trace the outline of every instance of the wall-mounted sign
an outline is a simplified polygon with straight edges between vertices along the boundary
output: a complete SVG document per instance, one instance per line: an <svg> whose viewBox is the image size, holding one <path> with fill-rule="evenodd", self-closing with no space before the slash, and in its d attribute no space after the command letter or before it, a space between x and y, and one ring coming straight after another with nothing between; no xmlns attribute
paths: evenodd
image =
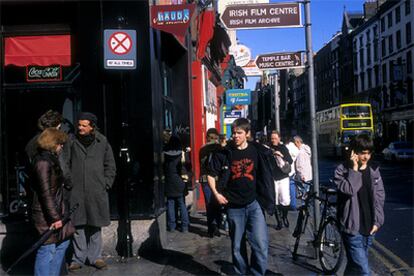
<svg viewBox="0 0 414 276"><path fill-rule="evenodd" d="M229 51L231 55L233 55L235 62L237 66L244 66L248 64L251 58L251 52L249 48L244 45L240 44L230 47Z"/></svg>
<svg viewBox="0 0 414 276"><path fill-rule="evenodd" d="M26 78L27 82L42 82L61 81L62 79L62 68L60 65L48 66L42 66L30 65L26 67Z"/></svg>
<svg viewBox="0 0 414 276"><path fill-rule="evenodd" d="M105 29L104 32L104 68L107 69L128 70L136 68L136 30L109 29Z"/></svg>
<svg viewBox="0 0 414 276"><path fill-rule="evenodd" d="M255 62L258 68L262 70L273 69L285 69L302 67L304 66L301 52L294 53L277 53L265 54L257 56Z"/></svg>
<svg viewBox="0 0 414 276"><path fill-rule="evenodd" d="M186 4L182 5L161 5L151 6L151 28L158 29L179 36L184 36L188 27L195 8L195 4Z"/></svg>
<svg viewBox="0 0 414 276"><path fill-rule="evenodd" d="M240 105L247 105L251 104L251 90L247 89L230 89L226 91L226 104L227 106Z"/></svg>
<svg viewBox="0 0 414 276"><path fill-rule="evenodd" d="M269 28L302 27L300 3L272 3L270 4L257 4L241 5L227 6L220 18L224 25L229 29L246 29Z"/></svg>
<svg viewBox="0 0 414 276"><path fill-rule="evenodd" d="M242 110L234 110L230 111L224 111L223 118L224 116L224 124L232 124L236 119L241 118L242 118Z"/></svg>
<svg viewBox="0 0 414 276"><path fill-rule="evenodd" d="M260 70L257 66L255 62L255 60L250 60L246 65L242 67L243 71L244 71L246 76L261 76L263 75L263 71Z"/></svg>

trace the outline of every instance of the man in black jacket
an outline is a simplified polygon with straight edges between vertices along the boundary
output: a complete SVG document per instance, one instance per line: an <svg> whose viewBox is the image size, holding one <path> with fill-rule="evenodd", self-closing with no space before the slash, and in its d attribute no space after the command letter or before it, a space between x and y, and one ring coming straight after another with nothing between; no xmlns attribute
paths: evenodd
<svg viewBox="0 0 414 276"><path fill-rule="evenodd" d="M232 131L233 143L214 155L209 164L208 181L213 194L221 205L226 205L229 225L229 233L231 238L233 263L236 273L243 275L250 273L254 275L264 275L267 267L268 235L263 208L270 214L274 213L275 195L270 163L274 159L270 150L258 144L246 141L250 135L250 124L247 119L239 118L232 125ZM246 234L252 250L251 264L248 266L245 236Z"/></svg>
<svg viewBox="0 0 414 276"><path fill-rule="evenodd" d="M219 136L218 130L214 128L210 128L207 131L206 139L207 137L207 143L201 148L199 152L200 170L200 183L202 187L204 196L207 216L208 235L212 238L215 235L220 236L219 227L221 223L221 207L218 203L215 197L212 193L207 180L207 172L208 160L212 154L222 148L218 142Z"/></svg>
<svg viewBox="0 0 414 276"><path fill-rule="evenodd" d="M275 211L275 215L277 223L276 230L280 230L282 228L282 224L279 215L279 211L281 212L282 216L283 223L285 227L289 227L289 222L287 216L288 211L290 203L290 192L289 188L290 183L289 178L289 173L284 169L286 168L290 171L293 161L290 155L289 151L286 146L281 143L280 134L277 130L271 132L271 148L276 158L281 158L282 162L286 165L280 168L280 164L273 167L273 175L275 184L275 188L276 202L277 208Z"/></svg>

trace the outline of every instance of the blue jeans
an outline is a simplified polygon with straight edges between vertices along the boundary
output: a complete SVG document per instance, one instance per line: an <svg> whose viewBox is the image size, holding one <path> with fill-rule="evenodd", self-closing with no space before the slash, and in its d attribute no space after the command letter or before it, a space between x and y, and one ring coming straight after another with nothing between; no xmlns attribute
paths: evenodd
<svg viewBox="0 0 414 276"><path fill-rule="evenodd" d="M296 210L297 206L296 199L296 186L294 178L294 176L291 176L290 179L290 206L292 210Z"/></svg>
<svg viewBox="0 0 414 276"><path fill-rule="evenodd" d="M344 275L370 275L370 272L368 260L368 250L372 243L374 236L367 236L359 234L355 235L351 235L346 233L342 233L343 240L345 248L348 261L345 270Z"/></svg>
<svg viewBox="0 0 414 276"><path fill-rule="evenodd" d="M252 251L250 265L250 272L254 275L264 275L267 268L268 246L268 234L264 214L258 202L256 200L251 203L243 207L238 208L228 207L227 214L229 225L229 232L231 240L233 265L237 274L245 275L249 272L246 244L246 237L249 242Z"/></svg>
<svg viewBox="0 0 414 276"><path fill-rule="evenodd" d="M35 276L42 276L46 275L51 276L59 276L61 271L61 267L64 259L66 250L70 242L71 241L67 240L60 243L56 243L44 245L39 248L36 255L34 273Z"/></svg>
<svg viewBox="0 0 414 276"><path fill-rule="evenodd" d="M207 221L208 231L211 232L215 230L215 227L220 227L221 221L221 207L219 203L218 203L209 186L208 183L203 182L201 183L204 195L205 202L207 215Z"/></svg>
<svg viewBox="0 0 414 276"><path fill-rule="evenodd" d="M189 224L189 220L188 213L184 199L184 196L180 197L168 197L167 200L167 206L168 214L167 212L168 226L168 230L172 231L176 229L176 221L175 206L176 202L180 211L181 219L181 225L182 231L188 231Z"/></svg>

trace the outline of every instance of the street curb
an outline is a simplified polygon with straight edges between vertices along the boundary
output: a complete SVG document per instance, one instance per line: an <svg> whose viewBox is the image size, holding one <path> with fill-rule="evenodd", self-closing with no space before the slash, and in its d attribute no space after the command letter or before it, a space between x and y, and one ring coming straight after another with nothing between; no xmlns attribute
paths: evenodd
<svg viewBox="0 0 414 276"><path fill-rule="evenodd" d="M406 263L399 257L379 242L374 240L370 251L374 257L380 261L387 268L391 275L399 276L402 275L414 275L414 268L410 266Z"/></svg>

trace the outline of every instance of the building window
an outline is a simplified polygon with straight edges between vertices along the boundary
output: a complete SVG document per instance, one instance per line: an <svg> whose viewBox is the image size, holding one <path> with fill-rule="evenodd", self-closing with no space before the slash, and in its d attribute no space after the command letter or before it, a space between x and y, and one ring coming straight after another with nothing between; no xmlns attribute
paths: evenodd
<svg viewBox="0 0 414 276"><path fill-rule="evenodd" d="M376 38L374 41L374 62L378 60L378 41Z"/></svg>
<svg viewBox="0 0 414 276"><path fill-rule="evenodd" d="M361 48L359 52L360 64L360 70L363 70L364 66L364 50L362 49Z"/></svg>
<svg viewBox="0 0 414 276"><path fill-rule="evenodd" d="M393 69L394 71L393 64L394 62L393 61L389 61L389 67L388 65L389 73L389 78L388 78L390 81L391 83L393 80Z"/></svg>
<svg viewBox="0 0 414 276"><path fill-rule="evenodd" d="M370 37L370 30L368 30L366 34L366 39L368 44L371 40Z"/></svg>
<svg viewBox="0 0 414 276"><path fill-rule="evenodd" d="M362 72L360 75L361 89L361 91L364 91L365 89L365 73Z"/></svg>
<svg viewBox="0 0 414 276"><path fill-rule="evenodd" d="M353 51L356 52L357 50L357 40L354 40L353 43Z"/></svg>
<svg viewBox="0 0 414 276"><path fill-rule="evenodd" d="M367 86L368 85L367 89L371 89L372 87L372 70L370 69L367 70L367 76L368 82Z"/></svg>
<svg viewBox="0 0 414 276"><path fill-rule="evenodd" d="M362 34L359 38L359 45L360 49L363 48L363 38Z"/></svg>
<svg viewBox="0 0 414 276"><path fill-rule="evenodd" d="M358 85L359 87L358 82L359 78L358 75L355 75L354 80L355 80L355 84L353 85L355 85L355 89L354 89L357 93L359 90L359 89Z"/></svg>
<svg viewBox="0 0 414 276"><path fill-rule="evenodd" d="M381 27L380 25L381 29L381 32L384 32L385 30L385 17L384 17L382 18L381 19Z"/></svg>
<svg viewBox="0 0 414 276"><path fill-rule="evenodd" d="M367 44L367 65L370 65L371 63L371 45L369 44Z"/></svg>
<svg viewBox="0 0 414 276"><path fill-rule="evenodd" d="M375 80L375 84L373 85L378 86L379 86L379 67L376 65L374 68Z"/></svg>
<svg viewBox="0 0 414 276"><path fill-rule="evenodd" d="M385 62L382 66L382 81L384 85L387 81L387 65Z"/></svg>
<svg viewBox="0 0 414 276"><path fill-rule="evenodd" d="M395 11L396 13L395 17L396 24L400 22L401 20L400 6L398 6Z"/></svg>
<svg viewBox="0 0 414 276"><path fill-rule="evenodd" d="M396 46L398 50L401 48L401 32L399 29L396 34Z"/></svg>
<svg viewBox="0 0 414 276"><path fill-rule="evenodd" d="M411 50L409 52L408 50L406 56L407 72L408 74L412 73L412 54Z"/></svg>
<svg viewBox="0 0 414 276"><path fill-rule="evenodd" d="M388 28L391 28L392 26L392 24L393 14L391 10L388 14L387 18L388 24Z"/></svg>
<svg viewBox="0 0 414 276"><path fill-rule="evenodd" d="M406 0L405 3L405 15L411 14L410 13L411 9L410 5L410 1L413 1L411 0Z"/></svg>
<svg viewBox="0 0 414 276"><path fill-rule="evenodd" d="M388 44L389 54L393 53L393 36L391 33L390 36L388 38Z"/></svg>
<svg viewBox="0 0 414 276"><path fill-rule="evenodd" d="M381 54L383 58L386 54L386 43L385 39L382 39L381 44Z"/></svg>
<svg viewBox="0 0 414 276"><path fill-rule="evenodd" d="M405 29L406 31L406 43L407 47L411 42L412 40L411 33L411 22L408 22L406 25Z"/></svg>
<svg viewBox="0 0 414 276"><path fill-rule="evenodd" d="M355 52L353 55L353 59L354 71L357 71L358 69L358 64L357 55Z"/></svg>

